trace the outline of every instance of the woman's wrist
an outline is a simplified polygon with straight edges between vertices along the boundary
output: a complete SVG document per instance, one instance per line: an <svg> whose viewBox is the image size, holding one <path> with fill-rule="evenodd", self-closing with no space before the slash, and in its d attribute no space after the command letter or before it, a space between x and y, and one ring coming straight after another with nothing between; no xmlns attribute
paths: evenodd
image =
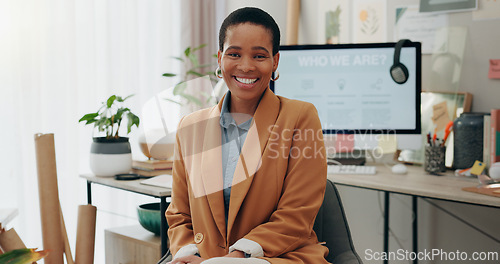
<svg viewBox="0 0 500 264"><path fill-rule="evenodd" d="M245 258L245 253L241 251L237 250L235 250L230 253L226 255L226 257L241 258Z"/></svg>

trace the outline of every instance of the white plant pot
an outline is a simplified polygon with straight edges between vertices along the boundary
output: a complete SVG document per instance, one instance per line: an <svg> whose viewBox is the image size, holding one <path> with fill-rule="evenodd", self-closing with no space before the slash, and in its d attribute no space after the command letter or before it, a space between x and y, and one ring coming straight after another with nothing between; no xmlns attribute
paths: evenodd
<svg viewBox="0 0 500 264"><path fill-rule="evenodd" d="M92 171L96 176L107 177L111 177L117 174L128 173L132 170L132 157L130 143L128 142L128 138L120 138L115 140L109 141L102 138L94 138L91 148L90 159L90 167Z"/></svg>

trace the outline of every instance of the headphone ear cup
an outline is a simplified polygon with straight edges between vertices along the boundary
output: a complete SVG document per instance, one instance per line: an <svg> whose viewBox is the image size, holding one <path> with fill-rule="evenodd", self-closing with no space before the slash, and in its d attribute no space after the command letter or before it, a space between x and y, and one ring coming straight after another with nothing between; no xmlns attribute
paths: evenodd
<svg viewBox="0 0 500 264"><path fill-rule="evenodd" d="M392 78L395 82L399 84L403 84L407 81L409 76L409 72L405 65L401 63L399 63L392 65L392 67L390 69L390 73Z"/></svg>

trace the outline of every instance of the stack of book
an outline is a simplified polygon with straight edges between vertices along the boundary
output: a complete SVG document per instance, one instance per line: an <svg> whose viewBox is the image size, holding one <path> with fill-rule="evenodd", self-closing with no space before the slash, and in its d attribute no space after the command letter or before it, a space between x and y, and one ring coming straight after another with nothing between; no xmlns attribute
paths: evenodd
<svg viewBox="0 0 500 264"><path fill-rule="evenodd" d="M173 160L156 160L153 159L149 160L134 160L132 164L133 172L134 173L144 176L155 176L165 174L171 174L172 172Z"/></svg>
<svg viewBox="0 0 500 264"><path fill-rule="evenodd" d="M490 128L489 135L490 141L489 139L490 145L486 148L489 148L489 163L488 165L490 166L497 162L500 162L500 109L492 109L490 118L489 123Z"/></svg>
<svg viewBox="0 0 500 264"><path fill-rule="evenodd" d="M483 161L488 169L495 163L500 162L500 109L492 109L490 115L484 115L483 142Z"/></svg>

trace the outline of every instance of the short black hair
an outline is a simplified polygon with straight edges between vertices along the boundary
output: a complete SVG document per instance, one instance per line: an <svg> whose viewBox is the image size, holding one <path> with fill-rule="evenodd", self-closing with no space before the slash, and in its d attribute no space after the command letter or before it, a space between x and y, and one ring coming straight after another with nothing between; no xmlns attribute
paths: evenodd
<svg viewBox="0 0 500 264"><path fill-rule="evenodd" d="M273 56L279 51L280 39L280 31L278 26L274 19L266 12L261 9L253 7L244 7L234 11L226 17L221 26L219 32L219 50L223 52L223 47L226 37L226 33L229 27L245 23L249 23L262 26L268 30L271 35L271 39L273 47Z"/></svg>

